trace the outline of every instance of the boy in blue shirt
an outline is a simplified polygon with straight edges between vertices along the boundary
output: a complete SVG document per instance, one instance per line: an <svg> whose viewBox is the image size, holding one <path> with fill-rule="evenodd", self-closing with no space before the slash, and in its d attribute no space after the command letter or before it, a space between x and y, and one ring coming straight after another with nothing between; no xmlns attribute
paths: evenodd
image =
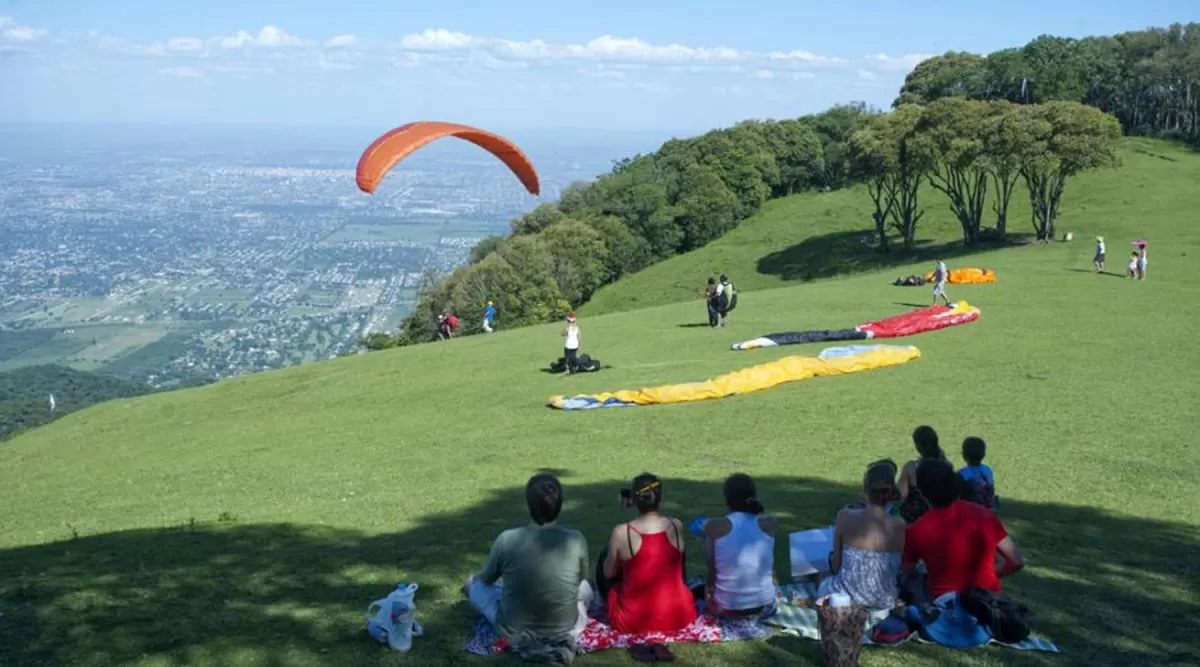
<svg viewBox="0 0 1200 667"><path fill-rule="evenodd" d="M986 444L983 439L972 436L965 439L962 445L962 456L967 465L958 472L963 481L963 494L964 498L993 510L997 510L997 500L995 494L995 483L994 474L991 468L982 462L986 455Z"/></svg>
<svg viewBox="0 0 1200 667"><path fill-rule="evenodd" d="M488 301L486 307L482 326L485 332L489 333L493 332L492 323L496 314L496 310L492 301Z"/></svg>

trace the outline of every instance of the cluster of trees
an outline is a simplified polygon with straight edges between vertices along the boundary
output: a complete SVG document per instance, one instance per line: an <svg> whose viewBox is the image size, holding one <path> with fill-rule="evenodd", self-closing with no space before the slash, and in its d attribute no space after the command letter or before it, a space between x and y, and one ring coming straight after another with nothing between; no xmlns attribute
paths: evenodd
<svg viewBox="0 0 1200 667"><path fill-rule="evenodd" d="M921 62L908 76L894 105L925 104L944 97L964 97L977 100L1006 101L1025 105L1065 100L1089 105L1117 118L1125 134L1161 136L1200 144L1200 23L1190 23L1083 39L1040 36L1022 47L1002 50L985 56L953 51Z"/></svg>
<svg viewBox="0 0 1200 667"><path fill-rule="evenodd" d="M23 431L38 427L66 414L98 403L117 398L138 396L152 391L149 386L123 380L109 376L52 365L22 367L12 371L0 373L0 442L8 439ZM51 412L49 398L52 393L55 398L56 408Z"/></svg>
<svg viewBox="0 0 1200 667"><path fill-rule="evenodd" d="M624 159L597 181L568 187L558 203L542 205L511 224L511 235L485 238L471 253L469 263L448 276L426 275L419 302L396 335L372 334L361 341L370 350L433 340L437 314L451 310L462 318L465 335L480 332L483 303L495 301L504 328L551 321L587 301L597 288L668 257L700 247L729 231L770 199L812 189L839 189L862 181L875 204L874 225L881 251L891 251L892 238L911 248L923 213L920 197L923 182L943 193L962 226L963 242L971 245L992 234L1002 239L1009 231L1008 208L1018 185L1022 183L1031 203L1033 229L1040 240L1052 239L1066 180L1085 170L1117 165L1117 143L1122 133L1147 134L1200 142L1200 23L1077 40L1043 35L1023 47L982 55L954 51L923 61L908 75L890 114L883 114L856 103L795 120L749 121L695 138L668 141L655 153Z"/></svg>
<svg viewBox="0 0 1200 667"><path fill-rule="evenodd" d="M443 278L428 274L420 287L420 300L396 336L374 334L361 341L370 350L433 340L437 314L448 310L461 316L465 334L480 332L483 303L494 300L500 325L509 328L553 320L585 302L599 287L674 255L704 246L755 213L769 199L814 189L829 190L845 187L852 181L848 139L878 113L862 104L849 104L795 120L745 122L693 138L669 140L655 153L635 156L616 162L611 172L590 183L578 183L567 188L557 204L544 204L511 223L511 234L486 238L471 251L469 263Z"/></svg>
<svg viewBox="0 0 1200 667"><path fill-rule="evenodd" d="M895 233L907 248L913 247L919 222L924 212L920 199L921 183L926 182L945 196L962 229L963 242L969 246L984 238L989 188L992 192L993 236L1001 240L1008 234L1008 206L1019 181L1024 183L1031 204L1033 229L1039 240L1047 241L1055 237L1055 224L1067 179L1086 170L1117 166L1121 129L1116 119L1095 108L1075 102L1058 101L1035 105L1020 105L1005 101L980 101L948 96L925 105L902 103L892 113L874 118L849 140L852 174L865 182L874 207L875 235L883 251L889 251L889 234Z"/></svg>

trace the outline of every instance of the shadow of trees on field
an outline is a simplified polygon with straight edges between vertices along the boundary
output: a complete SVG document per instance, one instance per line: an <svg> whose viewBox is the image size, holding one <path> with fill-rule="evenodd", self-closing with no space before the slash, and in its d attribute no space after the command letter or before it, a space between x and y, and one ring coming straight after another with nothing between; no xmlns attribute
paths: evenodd
<svg viewBox="0 0 1200 667"><path fill-rule="evenodd" d="M494 491L474 507L422 516L411 529L392 534L366 534L355 530L286 524L248 525L226 522L88 536L62 542L0 551L0 663L6 667L123 665L153 659L153 664L223 666L516 664L512 658L476 658L460 652L474 617L457 591L464 578L481 566L492 539L503 529L527 522L522 485L532 469L514 475L513 487ZM1032 606L1037 632L1059 643L1064 655L1021 653L999 648L962 652L916 645L864 651L863 665L1027 664L1031 665L1196 664L1200 658L1194 639L1200 581L1200 535L1191 527L1124 517L1093 509L1023 502L1005 496L1002 517L1028 557L1031 567L1008 581L1008 590ZM856 499L856 487L802 477L758 477L760 496L790 531L830 524L841 506ZM418 616L427 629L409 655L391 653L365 636L362 613L370 601L383 596L401 579L419 581ZM681 660L693 665L821 665L818 643L779 636L769 641L677 648ZM575 486L570 470L553 470L567 487L563 523L585 531L594 558L614 524L631 516L616 504L621 481ZM699 513L722 514L721 482L665 479L665 510L688 521ZM584 666L630 664L625 652L609 651L582 658ZM687 554L689 573L703 569L703 553L694 539ZM786 539L779 539L775 559L782 578L788 575Z"/></svg>
<svg viewBox="0 0 1200 667"><path fill-rule="evenodd" d="M864 245L862 239L871 232L858 230L838 232L812 237L790 247L765 255L758 260L756 269L759 274L776 276L787 281L807 281L860 273L933 260L939 257L949 260L966 255L973 255L1009 247L1016 243L990 243L982 242L975 246L967 247L960 242L935 244L927 240L918 240L917 247L909 252L895 246L890 254L885 254L873 247ZM1020 235L1010 234L1015 239L1021 239Z"/></svg>

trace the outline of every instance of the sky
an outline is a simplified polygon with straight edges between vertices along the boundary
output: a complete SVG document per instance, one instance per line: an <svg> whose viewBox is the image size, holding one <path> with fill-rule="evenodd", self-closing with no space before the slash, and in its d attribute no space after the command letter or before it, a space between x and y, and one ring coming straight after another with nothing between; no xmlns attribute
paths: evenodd
<svg viewBox="0 0 1200 667"><path fill-rule="evenodd" d="M977 0L971 3L937 0L832 2L727 0L606 0L602 2L463 0L0 0L0 122L244 123L301 126L390 127L414 120L446 120L490 128L697 132L749 118L792 118L843 102L862 101L887 109L906 75L921 59L953 49L983 53L1022 44L1043 33L1074 37L1113 33L1195 19L1196 0L1058 0Z"/></svg>

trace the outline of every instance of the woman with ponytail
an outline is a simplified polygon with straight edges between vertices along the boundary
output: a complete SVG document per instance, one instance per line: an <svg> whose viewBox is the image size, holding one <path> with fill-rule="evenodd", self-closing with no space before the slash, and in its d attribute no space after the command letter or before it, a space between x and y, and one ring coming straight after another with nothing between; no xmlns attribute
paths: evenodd
<svg viewBox="0 0 1200 667"><path fill-rule="evenodd" d="M775 534L778 529L777 519L767 515L763 504L757 497L756 485L749 475L739 473L731 476L724 483L723 492L729 513L726 517L710 520L704 526L707 550L707 569L705 595L708 612L730 617L767 617L774 613L776 606L776 591L773 564Z"/></svg>
<svg viewBox="0 0 1200 667"><path fill-rule="evenodd" d="M921 517L929 508L929 504L922 494L916 482L916 473L920 463L927 460L948 461L940 445L938 434L931 426L923 425L916 428L911 436L920 458L907 462L900 474L898 488L901 498L898 513L909 525Z"/></svg>
<svg viewBox="0 0 1200 667"><path fill-rule="evenodd" d="M638 517L613 529L607 548L600 555L597 579L602 598L606 599L611 627L620 632L638 634L649 632L674 632L692 623L697 617L694 598L685 583L684 559L685 555L684 528L680 519L663 516L660 512L663 495L663 482L654 474L644 473L634 478L631 488L621 491L622 506L637 508Z"/></svg>

